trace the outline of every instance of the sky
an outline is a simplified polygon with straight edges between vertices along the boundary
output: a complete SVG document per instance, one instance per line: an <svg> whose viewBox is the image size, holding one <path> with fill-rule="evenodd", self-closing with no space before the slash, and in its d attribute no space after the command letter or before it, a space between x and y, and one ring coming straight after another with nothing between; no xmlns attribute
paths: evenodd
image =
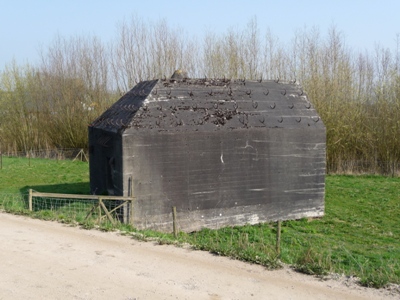
<svg viewBox="0 0 400 300"><path fill-rule="evenodd" d="M396 44L396 37L400 32L400 0L282 0L228 0L184 0L144 0L140 1L116 0L0 0L0 71L14 60L19 64L29 63L34 64L38 62L40 49L50 45L57 35L64 37L97 35L103 42L110 42L116 37L118 24L136 15L147 22L157 22L163 19L173 28L178 27L183 28L187 34L200 37L206 32L224 33L231 28L243 30L248 22L255 17L262 34L268 29L284 43L289 43L297 30L318 28L322 36L333 26L344 35L347 46L357 51L373 51L376 45L395 50Z"/></svg>

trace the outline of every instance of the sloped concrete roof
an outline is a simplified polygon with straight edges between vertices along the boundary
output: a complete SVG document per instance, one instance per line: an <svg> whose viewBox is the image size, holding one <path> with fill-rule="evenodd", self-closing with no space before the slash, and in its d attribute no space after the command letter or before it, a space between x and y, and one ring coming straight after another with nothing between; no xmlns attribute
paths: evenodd
<svg viewBox="0 0 400 300"><path fill-rule="evenodd" d="M186 78L180 79L171 78L140 82L131 90L122 97L89 126L115 132L123 132L127 130L177 131L188 130L192 131L207 130L233 130L239 128L251 128L260 127L275 128L324 127L323 123L306 95L298 84L272 81L255 81L220 79L190 79Z"/></svg>

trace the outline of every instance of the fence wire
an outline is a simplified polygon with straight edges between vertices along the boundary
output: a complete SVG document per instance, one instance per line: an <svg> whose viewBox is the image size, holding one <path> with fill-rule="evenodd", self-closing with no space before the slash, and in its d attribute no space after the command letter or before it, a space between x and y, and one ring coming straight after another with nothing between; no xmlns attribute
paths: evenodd
<svg viewBox="0 0 400 300"><path fill-rule="evenodd" d="M327 164L327 174L369 174L389 176L395 177L400 176L400 162L380 161L354 160L347 160L345 161L335 161Z"/></svg>
<svg viewBox="0 0 400 300"><path fill-rule="evenodd" d="M368 160L347 160L335 159L327 162L326 169L327 174L371 174L396 177L400 175L400 161ZM0 151L0 162L2 157L39 158L58 160L79 160L87 162L89 161L88 149L80 148L56 148L54 149L41 149L24 151L6 150Z"/></svg>
<svg viewBox="0 0 400 300"><path fill-rule="evenodd" d="M8 150L4 151L0 151L0 155L7 157L35 158L51 159L56 160L72 159L76 159L84 161L88 161L88 150L81 148L58 148L54 149L43 149L23 151L14 151Z"/></svg>
<svg viewBox="0 0 400 300"><path fill-rule="evenodd" d="M110 220L105 213L103 208L99 204L99 200L95 199L74 199L64 198L44 197L32 196L32 211L29 210L29 193L23 194L0 193L0 209L8 212L32 214L40 218L49 219L81 224L86 224L91 223L100 225L106 223L110 223ZM111 201L103 200L102 202L112 218L114 224L122 219L120 210L115 210L113 209L119 205L119 201Z"/></svg>

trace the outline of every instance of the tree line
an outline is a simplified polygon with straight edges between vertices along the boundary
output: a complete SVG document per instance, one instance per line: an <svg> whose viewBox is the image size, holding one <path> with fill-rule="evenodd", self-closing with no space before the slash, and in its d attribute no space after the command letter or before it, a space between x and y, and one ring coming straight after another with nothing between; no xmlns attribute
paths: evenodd
<svg viewBox="0 0 400 300"><path fill-rule="evenodd" d="M303 86L327 127L327 167L330 172L346 172L360 169L380 173L395 174L400 166L400 37L394 50L377 45L373 51L353 51L346 43L343 33L332 27L324 34L316 28L295 31L291 40L283 42L268 29L260 29L255 18L251 19L244 28L230 28L220 35L208 30L200 37L190 35L181 28L171 27L164 19L156 23L146 22L134 15L130 20L118 24L114 39L106 43L96 36L55 37L51 44L41 49L39 63L20 65L13 61L7 64L0 76L0 151L7 152L59 148L87 148L87 125L139 81L170 76L177 69L184 68L192 78L212 77L229 78L297 80Z"/></svg>

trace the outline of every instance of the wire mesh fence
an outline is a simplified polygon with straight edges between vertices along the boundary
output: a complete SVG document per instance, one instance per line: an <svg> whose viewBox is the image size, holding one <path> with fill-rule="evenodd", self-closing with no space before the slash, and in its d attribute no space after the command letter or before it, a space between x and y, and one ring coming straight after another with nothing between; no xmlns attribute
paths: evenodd
<svg viewBox="0 0 400 300"><path fill-rule="evenodd" d="M327 174L371 174L396 177L394 176L400 176L400 161L369 160L346 160L336 159L327 162L326 169ZM88 162L89 158L88 149L80 148L55 148L51 149L40 149L25 151L16 151L12 150L0 151L0 169L2 166L2 157L13 157L28 158L28 165L31 158L39 158L57 160L78 160Z"/></svg>
<svg viewBox="0 0 400 300"><path fill-rule="evenodd" d="M370 284L368 280L377 284L388 282L399 282L400 267L399 260L399 246L396 238L399 232L396 221L388 220L383 224L378 221L366 216L365 211L371 210L371 204L358 202L358 209L345 216L346 212L342 211L343 216L336 215L332 209L326 217L315 221L307 219L282 222L282 232L279 243L276 241L278 230L274 223L265 223L252 226L248 225L241 227L223 227L216 231L204 230L192 233L185 237L199 249L205 249L223 255L232 256L273 267L278 253L282 260L294 265L302 272L317 274L330 270L337 272L356 274L365 278L366 284ZM30 197L29 193L0 193L0 209L10 212L28 214L43 219L57 220L62 222L82 225L91 227L97 225L112 229L118 229L123 220L120 209L121 201L97 198L93 199L83 199L85 194L72 199L64 196L52 197L39 193ZM389 210L394 219L398 218L396 211L392 212L393 206L386 208L382 203L379 212ZM184 237L174 231L175 237ZM179 213L177 223L179 232ZM393 208L398 211L398 205Z"/></svg>
<svg viewBox="0 0 400 300"><path fill-rule="evenodd" d="M327 163L327 174L369 174L389 176L395 177L400 175L400 162L388 161L380 161L358 160L340 160Z"/></svg>
<svg viewBox="0 0 400 300"><path fill-rule="evenodd" d="M0 193L0 208L8 212L30 214L45 219L49 219L80 224L95 224L100 225L108 223L114 226L122 222L133 222L130 213L132 211L133 203L133 198L121 197L113 197L89 195L46 194L42 193L29 192L24 194L8 193Z"/></svg>
<svg viewBox="0 0 400 300"><path fill-rule="evenodd" d="M12 150L0 151L0 155L6 157L10 157L33 158L39 158L59 160L70 159L75 160L77 159L83 161L88 161L89 156L88 155L88 150L81 148L54 148L52 149L40 149L25 151L16 151Z"/></svg>
<svg viewBox="0 0 400 300"><path fill-rule="evenodd" d="M96 204L96 200L88 200L60 198L34 197L32 203L32 211L44 217L52 217L58 220L73 221L79 223L83 223L89 221L95 221L97 216L93 214L93 218L89 219L86 218L91 208Z"/></svg>

